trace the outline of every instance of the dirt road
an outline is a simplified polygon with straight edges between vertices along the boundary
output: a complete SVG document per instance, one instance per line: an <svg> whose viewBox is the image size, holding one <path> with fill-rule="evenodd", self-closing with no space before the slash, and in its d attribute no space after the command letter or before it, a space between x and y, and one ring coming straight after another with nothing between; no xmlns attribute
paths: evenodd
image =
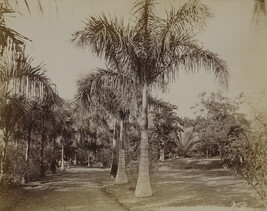
<svg viewBox="0 0 267 211"><path fill-rule="evenodd" d="M109 178L107 169L77 168L73 168L56 175L49 175L46 179L46 181L38 182L34 182L24 186L20 193L15 193L12 200L0 201L0 209L5 210L14 210L16 211L29 210L39 211L44 210L90 210L94 211L117 210L115 211L127 210L124 206L119 203L116 198L104 191L103 185L108 185L113 183L113 180Z"/></svg>

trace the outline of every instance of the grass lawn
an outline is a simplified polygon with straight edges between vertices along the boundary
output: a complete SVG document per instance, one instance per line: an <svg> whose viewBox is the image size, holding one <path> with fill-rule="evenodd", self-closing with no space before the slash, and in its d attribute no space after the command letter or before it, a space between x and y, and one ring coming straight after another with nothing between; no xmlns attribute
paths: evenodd
<svg viewBox="0 0 267 211"><path fill-rule="evenodd" d="M252 209L245 209L248 210L256 210L256 208L263 208L262 204L257 196L255 191L249 186L245 180L234 174L234 172L223 168L219 159L196 159L189 158L185 159L176 159L171 161L167 161L162 164L158 171L151 176L151 181L153 193L153 197L147 198L136 198L134 195L135 179L136 175L132 175L128 173L130 183L126 185L112 185L104 187L105 191L115 197L130 210L214 210L226 210L226 207L240 207L234 210L245 210L244 207Z"/></svg>

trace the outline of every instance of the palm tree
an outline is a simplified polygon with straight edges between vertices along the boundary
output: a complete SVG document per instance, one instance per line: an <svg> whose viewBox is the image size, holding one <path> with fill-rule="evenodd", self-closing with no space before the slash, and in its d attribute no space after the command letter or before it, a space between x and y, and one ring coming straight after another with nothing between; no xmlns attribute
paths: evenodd
<svg viewBox="0 0 267 211"><path fill-rule="evenodd" d="M15 13L15 11L10 8L7 4L0 3L0 58L2 57L5 50L10 49L14 50L18 52L22 52L23 51L23 47L26 40L30 40L28 38L20 34L14 30L8 27L5 22L5 15Z"/></svg>
<svg viewBox="0 0 267 211"><path fill-rule="evenodd" d="M77 97L85 107L89 110L94 108L98 108L96 112L100 113L104 110L112 116L116 126L117 118L120 122L119 148L119 153L118 168L115 180L115 184L123 184L128 183L128 179L125 170L125 121L128 121L130 104L131 98L121 97L119 91L115 92L115 90L110 89L108 85L109 81L106 81L106 77L108 76L107 72L113 72L113 74L117 74L118 77L123 77L119 71L115 72L111 70L105 70L99 69L96 72L85 76L78 81L78 92ZM129 92L128 95L133 93L134 92ZM115 133L113 139L115 139Z"/></svg>
<svg viewBox="0 0 267 211"><path fill-rule="evenodd" d="M129 25L123 25L123 20L120 21L116 18L110 20L104 15L96 17L91 16L88 20L84 29L75 33L72 40L78 47L88 47L97 55L105 59L108 63L110 67L117 68L120 66L123 73L132 75L135 87L142 87L142 110L141 114L142 120L141 144L139 170L138 182L136 188L135 195L139 197L146 197L152 195L149 176L148 147L148 92L153 85L160 85L172 82L178 78L178 71L195 72L204 69L215 74L216 79L227 88L228 77L229 77L225 61L221 60L216 54L199 46L195 40L196 30L202 30L205 28L207 19L211 14L207 6L201 3L197 0L192 0L184 4L177 11L173 8L168 12L166 12L166 18L158 17L155 10L156 0L138 0L134 6L135 11L134 14L135 20L133 26ZM122 88L126 82L118 79L117 75L110 72L107 79L113 82L113 88Z"/></svg>
<svg viewBox="0 0 267 211"><path fill-rule="evenodd" d="M64 170L64 160L66 148L67 143L71 141L74 137L73 119L71 115L71 111L70 104L66 103L63 108L65 108L60 112L61 114L61 119L60 124L61 130L60 128L61 136L61 150L62 148L61 155L61 170Z"/></svg>
<svg viewBox="0 0 267 211"><path fill-rule="evenodd" d="M266 18L267 13L266 12L266 0L254 0L254 4L253 19L254 19L256 23L260 20L264 20L262 19ZM42 2L39 0L38 1L38 7L41 13L44 14L44 11ZM24 4L25 4L27 8L29 13L31 14L31 10L29 5L29 1L28 0L24 0ZM55 4L55 6L57 14L58 14L58 9L57 0L54 0ZM7 1L5 1L6 3L6 5L4 9L9 8L11 8ZM17 6L18 6L18 2L16 1Z"/></svg>
<svg viewBox="0 0 267 211"><path fill-rule="evenodd" d="M25 130L28 135L27 142L27 146L25 160L28 161L30 149L31 135L33 127L36 121L36 114L40 115L40 105L45 104L51 106L62 101L58 95L52 84L49 79L45 75L42 65L40 65L33 67L32 64L33 59L24 57L20 54L14 54L7 58L7 60L0 64L0 81L1 85L0 87L1 99L4 103L3 104L1 115L0 119L4 119L7 110L14 107L7 108L9 107L4 105L8 105L11 100L24 99L16 106L21 106L20 110L27 107L28 111L32 109L32 112L28 112L22 123ZM8 124L6 121L3 121L3 126L0 128L3 132ZM9 139L6 139L4 148L7 148L8 143ZM14 124L18 124L19 119L20 118L16 117ZM4 163L5 153L4 149L3 154L2 163ZM33 112L35 107L37 112Z"/></svg>
<svg viewBox="0 0 267 211"><path fill-rule="evenodd" d="M0 179L2 179L6 157L6 155L8 144L11 141L16 129L18 126L18 122L21 121L21 118L27 116L29 113L28 105L23 96L16 96L5 93L5 94L0 96L0 128L3 134L3 144L4 144L1 157L1 164L0 168L1 170L0 175Z"/></svg>
<svg viewBox="0 0 267 211"><path fill-rule="evenodd" d="M16 61L14 57L11 60L6 62L0 66L0 81L2 85L1 92L6 93L12 93L15 95L21 96L23 95L28 98L28 102L31 106L32 111L38 111L38 107L44 102L50 104L50 105L62 102L52 84L48 78L45 75L42 65L32 66L33 58L20 58ZM28 141L30 141L30 135L34 122L36 119L36 113L32 112L31 115L26 119L30 120L25 122L25 126L29 133L28 136ZM29 124L27 127L27 122Z"/></svg>

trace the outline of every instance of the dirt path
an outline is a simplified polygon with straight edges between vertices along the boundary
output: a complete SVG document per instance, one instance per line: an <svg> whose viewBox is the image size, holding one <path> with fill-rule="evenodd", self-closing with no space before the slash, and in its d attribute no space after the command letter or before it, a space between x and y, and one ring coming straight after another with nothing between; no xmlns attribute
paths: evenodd
<svg viewBox="0 0 267 211"><path fill-rule="evenodd" d="M190 209L195 210L222 210L218 208L228 208L234 206L242 208L246 207L250 210L257 210L254 208L261 208L262 204L257 197L255 192L242 178L236 177L234 173L227 169L223 169L219 160L207 159L177 159L179 160L166 161L155 174L151 175L151 181L153 193L153 197L147 198L135 198L134 193L135 181L132 179L138 177L128 172L129 184L123 185L114 185L114 180L109 178L109 169L76 168L72 168L62 173L55 175L47 175L46 181L31 183L26 185L21 189L16 188L9 190L1 196L1 189L0 192L0 210L13 210L17 211L26 210L75 210L98 211L118 211L123 210L140 211L177 210L181 211ZM197 209L200 207L205 207L202 209ZM6 206L2 206L4 202Z"/></svg>
<svg viewBox="0 0 267 211"><path fill-rule="evenodd" d="M88 210L97 211L114 210L118 211L127 209L122 205L111 195L105 192L102 186L112 184L113 180L109 178L107 169L74 168L72 168L61 174L47 176L46 181L31 183L23 187L20 193L16 193L17 196L14 198L12 204L1 206L3 210L13 210L17 211L26 210L67 210Z"/></svg>

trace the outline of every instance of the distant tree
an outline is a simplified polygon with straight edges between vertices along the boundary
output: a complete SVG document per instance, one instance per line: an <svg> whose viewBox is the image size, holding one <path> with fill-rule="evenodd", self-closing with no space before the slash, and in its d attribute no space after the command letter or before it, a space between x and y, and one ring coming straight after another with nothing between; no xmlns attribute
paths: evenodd
<svg viewBox="0 0 267 211"><path fill-rule="evenodd" d="M129 116L131 105L131 98L133 91L129 90L128 96L125 96L121 90L115 90L110 88L108 79L110 70L106 70L98 69L98 70L85 76L78 81L78 92L77 97L80 102L89 110L94 110L94 112L99 113L103 112L103 111L112 117L116 125L118 120L120 127L118 143L116 143L119 149L118 156L118 168L115 181L116 184L123 184L128 182L128 179L125 170L125 124ZM124 77L118 68L117 71L112 73L122 78ZM115 141L116 134L113 134L113 140Z"/></svg>
<svg viewBox="0 0 267 211"><path fill-rule="evenodd" d="M153 142L157 142L159 148L158 149L160 152L160 161L164 161L165 154L169 154L170 153L175 151L173 151L177 146L177 142L179 142L179 140L177 140L177 133L178 133L183 130L181 126L182 119L177 115L176 111L177 107L171 104L167 103L165 103L165 107L164 107L160 109L156 109L152 112L153 120L153 127L151 133L151 137L152 135Z"/></svg>
<svg viewBox="0 0 267 211"><path fill-rule="evenodd" d="M227 149L229 144L233 140L228 136L234 128L243 127L248 126L248 122L243 114L239 112L239 107L243 100L243 94L240 94L240 96L234 100L232 100L224 96L219 92L216 93L211 93L208 97L205 92L200 95L200 104L198 104L194 107L199 115L196 120L195 127L195 131L198 132L199 141L199 148L202 152L208 156L210 155L214 156L219 155L224 163L224 157L225 157L224 153L227 153Z"/></svg>
<svg viewBox="0 0 267 211"><path fill-rule="evenodd" d="M85 106L80 100L76 99L73 103L74 103L74 124L76 129L77 137L77 150L81 151L85 155L88 166L92 164L96 164L96 162L101 162L104 166L108 166L110 162L109 153L103 154L102 158L98 155L109 148L111 144L113 136L112 132L114 132L110 128L110 118L108 113L104 110L97 111L92 107L89 109L88 105ZM89 159L93 156L93 160Z"/></svg>
<svg viewBox="0 0 267 211"><path fill-rule="evenodd" d="M178 134L179 136L177 143L178 149L178 154L183 157L187 157L191 155L195 152L199 143L199 139L198 134L193 126L186 126L188 127L183 127L183 131Z"/></svg>

